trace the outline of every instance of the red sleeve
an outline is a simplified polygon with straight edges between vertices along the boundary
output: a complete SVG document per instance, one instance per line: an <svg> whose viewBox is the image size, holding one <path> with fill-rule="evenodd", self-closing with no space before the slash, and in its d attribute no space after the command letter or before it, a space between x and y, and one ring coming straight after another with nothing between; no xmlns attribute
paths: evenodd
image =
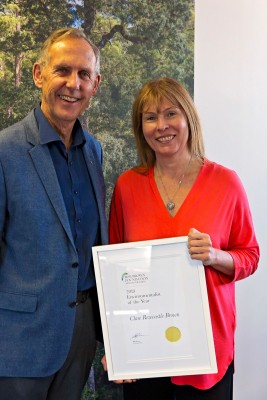
<svg viewBox="0 0 267 400"><path fill-rule="evenodd" d="M260 253L254 230L251 212L250 209L246 193L240 180L236 174L237 189L239 193L236 198L235 209L233 215L233 220L229 240L229 249L228 251L232 256L234 260L235 270L235 275L234 280L238 280L243 279L254 273L257 269Z"/></svg>
<svg viewBox="0 0 267 400"><path fill-rule="evenodd" d="M118 182L117 182L115 186L111 202L109 220L109 244L123 243L124 241L123 215L122 209L121 198Z"/></svg>

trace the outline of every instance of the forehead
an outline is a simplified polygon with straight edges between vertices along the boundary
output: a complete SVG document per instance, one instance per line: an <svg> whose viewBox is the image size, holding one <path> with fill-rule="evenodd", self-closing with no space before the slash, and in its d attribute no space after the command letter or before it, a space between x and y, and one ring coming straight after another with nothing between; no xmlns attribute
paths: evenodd
<svg viewBox="0 0 267 400"><path fill-rule="evenodd" d="M71 64L79 62L83 66L87 65L93 67L96 62L96 58L93 50L89 43L85 39L81 38L63 38L62 40L58 40L51 45L48 51L49 57L49 62L53 64Z"/></svg>
<svg viewBox="0 0 267 400"><path fill-rule="evenodd" d="M143 106L143 112L147 113L151 112L156 113L158 113L170 108L177 107L177 104L175 104L169 100L163 97L161 98L153 99L151 98L146 101Z"/></svg>

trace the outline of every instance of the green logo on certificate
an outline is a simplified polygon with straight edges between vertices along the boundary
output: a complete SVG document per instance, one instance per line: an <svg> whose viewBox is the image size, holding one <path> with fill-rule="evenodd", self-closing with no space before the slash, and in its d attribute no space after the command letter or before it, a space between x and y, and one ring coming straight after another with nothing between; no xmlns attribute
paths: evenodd
<svg viewBox="0 0 267 400"><path fill-rule="evenodd" d="M176 342L180 340L181 338L181 331L176 327L172 326L168 328L167 328L165 332L166 339L171 342Z"/></svg>
<svg viewBox="0 0 267 400"><path fill-rule="evenodd" d="M121 280L124 281L125 278L127 277L128 273L126 272L122 274Z"/></svg>

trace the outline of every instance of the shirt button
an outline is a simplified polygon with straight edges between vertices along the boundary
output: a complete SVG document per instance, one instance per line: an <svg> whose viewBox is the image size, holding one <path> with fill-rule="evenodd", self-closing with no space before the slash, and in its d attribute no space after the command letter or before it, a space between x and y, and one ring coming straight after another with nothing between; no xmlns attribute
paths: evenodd
<svg viewBox="0 0 267 400"><path fill-rule="evenodd" d="M77 219L77 223L80 223L81 221L81 219Z"/></svg>
<svg viewBox="0 0 267 400"><path fill-rule="evenodd" d="M77 189L76 191L75 189L74 194L76 194L77 196L78 192Z"/></svg>
<svg viewBox="0 0 267 400"><path fill-rule="evenodd" d="M76 301L72 301L74 302L69 303L69 307L72 308L76 307L79 303Z"/></svg>
<svg viewBox="0 0 267 400"><path fill-rule="evenodd" d="M79 265L80 264L76 262L72 264L72 268L77 268Z"/></svg>

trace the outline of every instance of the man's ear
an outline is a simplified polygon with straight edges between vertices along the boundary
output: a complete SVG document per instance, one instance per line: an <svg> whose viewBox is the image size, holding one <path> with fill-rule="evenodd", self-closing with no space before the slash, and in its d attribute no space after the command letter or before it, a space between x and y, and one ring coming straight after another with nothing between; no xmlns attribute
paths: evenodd
<svg viewBox="0 0 267 400"><path fill-rule="evenodd" d="M95 79L93 92L93 96L96 94L101 81L101 76L102 75L98 74Z"/></svg>
<svg viewBox="0 0 267 400"><path fill-rule="evenodd" d="M42 88L43 81L42 72L42 68L40 64L39 63L35 63L33 67L32 73L34 82L37 88Z"/></svg>

